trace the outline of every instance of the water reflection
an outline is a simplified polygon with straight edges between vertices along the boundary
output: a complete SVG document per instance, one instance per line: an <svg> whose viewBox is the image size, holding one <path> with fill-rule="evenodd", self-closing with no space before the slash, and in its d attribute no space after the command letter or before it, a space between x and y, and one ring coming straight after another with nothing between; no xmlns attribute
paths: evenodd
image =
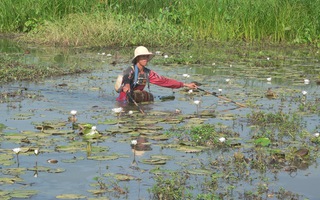
<svg viewBox="0 0 320 200"><path fill-rule="evenodd" d="M147 137L143 136L140 136L135 139L131 141L131 148L133 153L133 157L132 166L136 166L138 165L136 160L136 156L141 156L147 151L152 151L151 145L148 141Z"/></svg>
<svg viewBox="0 0 320 200"><path fill-rule="evenodd" d="M237 66L237 63L232 63L232 67L226 66L222 62L217 66L175 66L174 71L171 66L150 66L150 68L157 67L159 72L178 79L186 72L191 74L192 78L204 82L204 89L216 91L231 99L248 104L248 108L241 108L215 97L198 93L187 94L176 92L171 100L160 102L161 98L152 103L140 105L144 111L164 111L175 112L180 115L189 115L199 112L193 101L201 98L201 112L214 107L217 117L206 117L205 123L219 124L223 127L231 127L240 134L236 139L238 144L244 144L241 151L246 158L251 158L247 149L253 134L245 116L254 111L260 111L273 112L280 108L282 112L292 112L298 107L305 112L310 111L309 104L316 107L319 96L319 86L315 84L315 79L310 79L310 83L306 85L302 82L305 77L297 76L296 71L300 62L292 61L288 67L289 71L280 71L276 68L268 69L253 67L249 66L252 62L244 63L245 67ZM92 73L43 80L39 83L25 82L14 83L0 86L3 94L9 94L2 97L1 110L6 110L1 117L2 121L10 129L0 129L1 136L10 133L22 134L24 130L34 130L34 123L59 119L65 121L70 110L74 109L79 110L82 122L95 124L100 123L103 134L113 128L113 125L104 124L105 119L113 120L118 117L111 112L113 107L124 107L120 122L126 120L121 128L126 128L127 124L137 125L137 129L145 125L135 123L136 114L140 115L138 108L134 105L120 103L115 101L117 95L113 90L113 81L118 73L122 70L120 65L113 66L105 65L103 69ZM38 184L36 189L42 193L34 199L51 198L55 195L68 192L72 190L82 194L87 192L90 188L90 182L97 169L97 164L110 167L105 172L109 174L124 173L139 177L139 188L136 181L127 181L123 184L129 188L130 195L148 198L147 189L153 186L152 175L125 166L137 166L150 171L154 166L139 162L144 156L157 153L159 146L165 143L148 136L141 136L137 137L124 133L117 132L102 142L98 146L104 146L121 157L111 161L77 160L77 164L60 162L59 165L67 170L62 174L41 174L41 179L49 177L47 181ZM260 154L252 152L251 166L241 161L243 168L237 169L250 172L250 176L244 174L241 181L234 179L235 185L244 190L250 189L247 184L246 177L253 180L258 180L258 176L264 177L270 175L269 169L279 176L270 185L280 185L307 195L309 186L313 188L319 180L317 166L313 161L296 159L289 166L293 166L290 171L283 170L285 166L278 158L270 163L265 163L269 158L267 151ZM67 136L49 136L41 141L50 141L45 147L48 152L42 155L47 159L55 153L60 157L73 155L90 157L94 150L94 140L86 141L81 150L75 153L54 151L54 146L67 145L66 137L81 140L82 136L72 133ZM160 167L164 169L187 170L192 159L201 160L201 167L208 167L207 161L217 156L216 151L209 157L206 153L188 154L164 147L161 151L174 156L174 160ZM96 65L88 59L84 62L78 58L71 62L72 58L60 54L60 50L53 53L37 54L32 51L25 56L26 62L56 64L61 61L63 65L76 63ZM316 111L303 119L307 122L304 129L310 132L318 129L319 120ZM156 124L165 128L157 133L161 134L173 127L195 126L186 120L178 124L170 124L170 118L167 122ZM229 157L233 158L234 148L229 148L221 154L221 169L226 169L230 163L225 164ZM0 139L2 149L11 148L21 140L9 141ZM154 87L152 92L156 95L167 95L172 90ZM38 171L42 172L42 166L38 166L37 157L27 157L36 166L34 176L38 176ZM279 96L270 100L266 98L265 93L270 88ZM132 152L128 152L128 138L137 140L136 145L130 145ZM320 74L315 65L309 68L306 73ZM214 182L219 183L219 187L231 186L215 177ZM17 119L20 113L32 113L32 117ZM58 185L57 190L51 192L48 196L42 192ZM99 61L106 58L96 58L93 51L87 55ZM67 128L77 129L72 119L70 124ZM261 173L253 168L253 163L259 169L268 169ZM197 176L195 184L202 182L201 177ZM157 144L152 147L148 140L153 140ZM304 90L309 93L304 97L300 92ZM304 187L294 184L303 181ZM305 145L309 137L305 136L303 140ZM23 49L17 49L18 53L23 54ZM267 81L266 77L272 77L272 82ZM309 193L316 196L315 189ZM29 138L30 142L39 143ZM198 169L195 163L192 168ZM21 163L26 161L21 157ZM227 77L232 81L226 82ZM172 143L168 139L167 144ZM104 177L103 173L98 177ZM273 66L268 63L269 68ZM216 172L217 168L211 171ZM133 114L128 113L133 110ZM18 156L17 163L19 168Z"/></svg>
<svg viewBox="0 0 320 200"><path fill-rule="evenodd" d="M34 178L38 178L38 164L36 160L35 164L35 168L33 176Z"/></svg>

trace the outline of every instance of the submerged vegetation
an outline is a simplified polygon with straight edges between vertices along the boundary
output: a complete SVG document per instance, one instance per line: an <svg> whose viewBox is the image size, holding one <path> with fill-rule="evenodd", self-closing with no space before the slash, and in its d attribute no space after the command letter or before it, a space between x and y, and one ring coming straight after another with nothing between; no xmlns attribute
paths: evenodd
<svg viewBox="0 0 320 200"><path fill-rule="evenodd" d="M319 0L289 0L285 1L267 0L246 1L216 0L212 1L202 0L121 0L65 0L28 0L22 1L0 0L0 33L19 33L18 41L58 46L86 46L90 48L63 48L43 53L42 49L25 47L4 51L5 45L0 45L0 103L5 119L0 124L0 167L1 199L23 198L100 199L110 198L121 199L135 198L164 199L196 199L200 200L223 199L309 199L309 194L287 187L284 177L288 176L290 181L304 182L309 178L318 177L317 167L320 158L319 149L320 139L319 126L320 106L319 87L320 83L319 50L312 47L320 45ZM137 107L129 105L112 109L115 94L112 85L123 63L128 63L131 58L132 45L149 45L157 52L151 64L167 73L180 80L202 82L201 88L215 91L220 97L198 90L176 90L167 102L140 105L146 114L140 114ZM308 44L308 49L282 48L280 43ZM247 44L252 42L277 44L271 49ZM42 190L54 188L55 183L60 185L49 194ZM61 78L44 80L44 78L75 74ZM126 47L119 50L118 46L129 46L130 57ZM246 105L238 109L236 101ZM185 46L182 51L178 49L178 45ZM155 86L153 92L161 92ZM92 46L104 47L98 50ZM156 49L159 45L168 47ZM71 191L76 194L63 193ZM292 179L296 176L303 179ZM217 41L224 43L210 43Z"/></svg>
<svg viewBox="0 0 320 200"><path fill-rule="evenodd" d="M23 59L26 57L22 54L13 56L4 55L0 55L0 63L2 63L0 67L0 83L7 83L15 81L27 81L31 80L38 81L49 77L67 75L88 72L93 70L98 68L97 67L91 66L87 66L75 65L66 67L60 63L53 64L49 66L42 65L36 64L27 64Z"/></svg>
<svg viewBox="0 0 320 200"><path fill-rule="evenodd" d="M274 199L307 199L309 194L297 189L288 187L283 177L289 177L289 181L301 181L293 176L304 179L318 177L316 167L320 156L318 148L320 141L318 120L320 109L318 86L319 70L313 58L317 56L316 52L305 51L288 54L279 51L271 52L243 49L248 55L240 54L240 47L225 48L212 50L202 49L198 54L206 58L201 65L195 63L188 50L183 55L171 54L169 59L157 54L152 61L164 64L159 70L172 72L172 67L181 62L188 63L185 68L177 66L178 73L171 76L185 81L191 79L202 84L201 88L217 91L217 94L247 105L240 108L234 103L199 90L192 91L181 89L174 93L175 98L162 102L156 101L151 104L140 104L141 108L145 111L145 115L141 114L136 106L129 105L114 109L114 90L110 86L117 75L112 71L116 68L109 63L100 68L100 63L113 61L114 57L100 54L96 52L68 54L60 51L46 54L42 60L34 51L29 54L23 53L0 54L3 63L9 63L0 69L6 74L2 78L6 84L18 79L16 85L3 84L3 90L0 95L0 106L4 108L5 119L0 126L0 160L3 192L0 197L10 199L18 195L26 198L39 197L70 199L111 197L115 199L124 199L139 192L139 198L163 199L263 199L267 197ZM36 69L35 75L41 78L59 74L59 69L63 74L82 72L76 70L92 70L93 66L99 70L81 75L45 80L38 87L22 80L34 77L28 69ZM52 188L55 184L68 184L67 190L54 190L52 194L45 194L42 188ZM79 187L78 179L82 181L81 190L74 189L72 195L69 188ZM37 60L39 68L30 63L30 60ZM55 183L44 181L49 176ZM217 62L218 67L208 63ZM153 87L155 94L160 91ZM272 98L266 92L273 93ZM22 189L20 183L25 184Z"/></svg>
<svg viewBox="0 0 320 200"><path fill-rule="evenodd" d="M1 0L0 5L0 33L27 33L21 40L51 45L78 46L109 46L116 45L126 46L142 44L150 46L179 45L189 45L195 42L226 41L236 41L272 43L294 43L298 44L305 43L319 45L320 25L320 17L318 13L320 9L320 1L302 0L277 1L273 0L241 1L218 0L214 1L200 0L191 0L135 1L129 0L119 1L113 0L105 1L101 0L85 1L69 0L71 1L45 0L40 2L35 0L18 1L8 0Z"/></svg>

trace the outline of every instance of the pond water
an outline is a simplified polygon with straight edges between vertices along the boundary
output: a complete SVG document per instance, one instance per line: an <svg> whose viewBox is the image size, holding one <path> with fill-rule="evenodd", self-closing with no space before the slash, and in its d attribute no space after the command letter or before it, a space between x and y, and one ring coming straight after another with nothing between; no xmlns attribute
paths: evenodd
<svg viewBox="0 0 320 200"><path fill-rule="evenodd" d="M149 190L156 184L155 177L162 172L184 172L183 176L188 176L186 186L195 199L198 194L212 193L225 199L242 199L250 197L265 199L284 199L289 196L298 199L320 199L320 193L316 187L320 180L318 143L309 142L313 135L320 131L320 92L319 87L320 73L319 54L316 50L296 49L262 49L264 47L244 49L240 56L234 56L240 49L225 46L214 49L201 49L201 54L207 54L207 58L197 64L170 64L170 60L184 54L192 61L195 56L190 50L176 50L156 49L165 52L171 52L167 63L162 54L157 55L148 67L165 76L186 82L197 81L203 84L201 88L211 92L217 92L221 89L220 95L241 104L246 104L248 107L239 107L234 103L200 91L191 95L183 89L169 89L151 85L151 91L156 97L155 102L148 104L139 104L146 114L142 115L135 105L118 104L115 100L118 94L113 90L114 81L124 68L128 66L131 53L123 53L122 62L112 65L114 50L84 50L80 53L69 55L67 60L57 58L61 53L61 49L32 48L31 53L25 55L24 63L45 65L58 64L63 66L74 65L96 65L98 70L88 73L50 78L35 82L18 82L1 85L1 94L16 93L13 97L2 98L0 123L6 127L0 129L1 140L0 153L1 188L0 195L3 199L18 198L22 191L35 191L30 199L107 199L152 199L155 195ZM252 112L278 113L280 109L284 113L296 114L302 118L303 128L297 134L302 137L289 137L282 143L277 143L277 147L286 152L293 146L309 148L310 158L303 168L289 163L278 169L247 164L241 172L233 159L235 152L242 152L248 159L255 160L260 154L270 154L253 145L253 136L257 133L247 118ZM237 137L230 137L230 141L241 143L241 147L235 148L227 146L204 150L196 153L180 150L170 145L178 145L175 137L160 138L166 133L179 128L195 127L201 123L214 124L220 130L227 129L237 133ZM68 120L71 110L77 110L77 123L94 125L103 136L99 139L85 140ZM147 137L150 148L146 151L134 151L131 147L131 141L137 138L139 134ZM15 45L12 41L2 41L1 54L21 54L23 48ZM46 124L60 125L55 132L42 132L39 128L44 128ZM156 155L161 157L170 156L170 159L158 159L166 162L156 165L151 158ZM123 106L125 111L119 118L111 109ZM273 98L265 97L269 87L278 95ZM208 117L197 114L208 110L215 114ZM162 101L159 97L173 95L174 100ZM11 150L21 146L21 152L17 155ZM219 51L225 56L209 57ZM172 179L184 178L176 174L171 174ZM199 108L194 104L194 100L201 100ZM36 157L32 151L38 148L40 152ZM128 115L129 109L134 112L133 116ZM48 163L50 159L58 161L57 163ZM179 116L184 120L176 122ZM137 126L133 131L130 126ZM306 84L305 79L311 80ZM307 105L316 109L311 110ZM188 78L182 74L189 74ZM176 114L177 109L182 112ZM121 179L120 175L127 175ZM160 62L167 64L156 64ZM271 81L266 80L271 77Z"/></svg>

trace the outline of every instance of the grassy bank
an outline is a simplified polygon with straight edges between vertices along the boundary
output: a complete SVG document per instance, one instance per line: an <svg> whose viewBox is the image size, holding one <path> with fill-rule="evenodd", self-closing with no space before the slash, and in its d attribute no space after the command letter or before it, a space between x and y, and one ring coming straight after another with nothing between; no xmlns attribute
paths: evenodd
<svg viewBox="0 0 320 200"><path fill-rule="evenodd" d="M107 46L114 45L127 46L141 44L158 46L165 45L188 45L195 41L233 41L287 43L306 43L320 45L320 17L318 13L320 9L320 0L290 0L286 1L266 0L247 1L219 0L210 1L204 0L174 0L152 1L142 0L138 1L126 0L121 1L111 0L80 1L74 0L65 1L59 0L44 0L40 2L35 0L18 1L8 0L1 0L0 5L0 32L20 32L29 33L20 40L50 45L69 46Z"/></svg>

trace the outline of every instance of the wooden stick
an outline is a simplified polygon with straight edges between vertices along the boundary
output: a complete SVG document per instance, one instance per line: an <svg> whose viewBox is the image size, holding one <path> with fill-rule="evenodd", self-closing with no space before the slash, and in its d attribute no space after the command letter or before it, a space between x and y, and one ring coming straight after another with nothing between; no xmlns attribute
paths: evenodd
<svg viewBox="0 0 320 200"><path fill-rule="evenodd" d="M236 102L223 96L219 95L216 95L218 94L214 92L210 92L205 90L198 87L197 89L199 90L207 93L217 97L226 101L231 102L241 107L246 107L246 105Z"/></svg>
<svg viewBox="0 0 320 200"><path fill-rule="evenodd" d="M138 107L139 111L143 114L146 114L144 112L138 104L132 97L129 91L127 94L132 102Z"/></svg>

